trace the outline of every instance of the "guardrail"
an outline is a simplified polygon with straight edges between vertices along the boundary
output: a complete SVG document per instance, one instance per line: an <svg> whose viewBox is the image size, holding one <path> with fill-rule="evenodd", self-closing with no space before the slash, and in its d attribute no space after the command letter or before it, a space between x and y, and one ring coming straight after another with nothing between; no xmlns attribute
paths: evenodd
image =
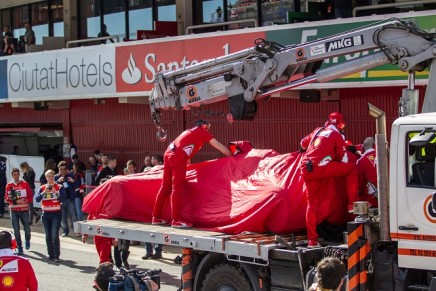
<svg viewBox="0 0 436 291"><path fill-rule="evenodd" d="M83 43L96 42L104 40L115 39L117 43L118 41L119 43L119 37L116 35L112 36L108 36L102 37L92 38L77 40L68 41L66 44L66 48L68 48L73 44L79 44Z"/></svg>
<svg viewBox="0 0 436 291"><path fill-rule="evenodd" d="M436 4L436 0L419 0L417 1L400 2L396 3L380 4L376 5L366 6L357 7L353 9L353 17L356 17L357 12L359 11L370 10L374 10L386 8L390 8L394 7L397 8L407 6L416 6L420 4Z"/></svg>
<svg viewBox="0 0 436 291"><path fill-rule="evenodd" d="M233 24L252 23L253 23L255 28L256 26L257 28L258 24L257 20L253 19L245 19L247 20L242 20L223 22L216 23L188 26L186 29L186 35L190 34L192 30L196 29L205 28L218 27L222 26L223 28L226 26L232 25Z"/></svg>

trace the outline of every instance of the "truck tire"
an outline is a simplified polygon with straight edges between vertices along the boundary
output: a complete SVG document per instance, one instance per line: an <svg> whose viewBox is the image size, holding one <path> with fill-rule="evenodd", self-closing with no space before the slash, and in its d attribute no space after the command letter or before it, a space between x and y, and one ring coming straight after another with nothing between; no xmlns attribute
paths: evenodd
<svg viewBox="0 0 436 291"><path fill-rule="evenodd" d="M252 290L249 283L247 278L244 275L241 270L234 266L226 264L220 264L211 269L206 276L203 282L201 290L204 291L247 291Z"/></svg>

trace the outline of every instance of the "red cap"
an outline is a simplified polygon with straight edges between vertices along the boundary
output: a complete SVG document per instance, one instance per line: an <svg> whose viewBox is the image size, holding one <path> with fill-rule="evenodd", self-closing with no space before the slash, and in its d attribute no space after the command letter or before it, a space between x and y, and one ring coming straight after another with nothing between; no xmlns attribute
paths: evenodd
<svg viewBox="0 0 436 291"><path fill-rule="evenodd" d="M347 147L349 146L353 146L353 143L349 140L345 140L345 143Z"/></svg>

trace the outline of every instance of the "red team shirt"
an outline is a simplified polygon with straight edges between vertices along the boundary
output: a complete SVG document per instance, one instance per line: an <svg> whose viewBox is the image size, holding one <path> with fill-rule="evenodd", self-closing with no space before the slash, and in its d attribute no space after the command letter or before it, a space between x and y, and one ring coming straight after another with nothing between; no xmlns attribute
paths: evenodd
<svg viewBox="0 0 436 291"><path fill-rule="evenodd" d="M13 211L28 211L29 209L29 202L33 202L33 194L31 189L27 182L23 181L20 180L20 182L16 184L14 181L7 184L5 190L5 199L9 204L9 209ZM11 188L15 191L16 191L19 196L19 197L16 204L15 205L13 204L11 199L9 199L9 193L11 189Z"/></svg>
<svg viewBox="0 0 436 291"><path fill-rule="evenodd" d="M327 165L331 161L336 161L340 162L343 158L346 152L345 146L345 142L342 136L339 132L334 126L330 125L323 130L319 128L306 137L301 141L301 145L303 148L307 148L306 152L302 159L302 162L300 163L301 167L306 167L306 162L310 159L314 167ZM318 133L318 134L315 138L314 136Z"/></svg>
<svg viewBox="0 0 436 291"><path fill-rule="evenodd" d="M214 138L214 137L209 131L205 130L200 126L195 127L185 131L176 138L173 143L176 148L175 153L184 153L188 159L192 157L201 149L204 144Z"/></svg>
<svg viewBox="0 0 436 291"><path fill-rule="evenodd" d="M0 290L21 291L34 291L38 290L38 283L33 269L28 259L18 256L13 253L12 249L0 249Z"/></svg>

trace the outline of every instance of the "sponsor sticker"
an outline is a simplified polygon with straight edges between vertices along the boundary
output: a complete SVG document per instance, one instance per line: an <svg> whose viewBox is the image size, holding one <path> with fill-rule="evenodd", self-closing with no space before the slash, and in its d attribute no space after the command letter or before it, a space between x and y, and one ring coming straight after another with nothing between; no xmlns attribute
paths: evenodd
<svg viewBox="0 0 436 291"><path fill-rule="evenodd" d="M327 53L328 52L329 52L347 48L363 45L363 39L362 35L358 35L358 36L344 38L329 42L326 42Z"/></svg>
<svg viewBox="0 0 436 291"><path fill-rule="evenodd" d="M298 62L307 60L307 57L305 57L305 52L304 48L298 48L296 51L296 61Z"/></svg>
<svg viewBox="0 0 436 291"><path fill-rule="evenodd" d="M186 91L186 95L189 100L193 100L193 99L197 98L198 94L197 89L195 86L189 86Z"/></svg>
<svg viewBox="0 0 436 291"><path fill-rule="evenodd" d="M226 90L231 84L231 82L227 82L223 81L224 82L219 82L208 86L208 94L209 96L213 96L220 95L226 92Z"/></svg>
<svg viewBox="0 0 436 291"><path fill-rule="evenodd" d="M8 287L9 287L13 286L14 282L14 281L13 277L9 276L5 276L2 280L2 282L3 286Z"/></svg>
<svg viewBox="0 0 436 291"><path fill-rule="evenodd" d="M326 50L325 45L323 44L319 44L321 45L318 45L310 47L310 50L311 56L315 56L325 54Z"/></svg>
<svg viewBox="0 0 436 291"><path fill-rule="evenodd" d="M164 237L164 242L165 244L169 244L170 242L170 238L169 234L165 234Z"/></svg>

